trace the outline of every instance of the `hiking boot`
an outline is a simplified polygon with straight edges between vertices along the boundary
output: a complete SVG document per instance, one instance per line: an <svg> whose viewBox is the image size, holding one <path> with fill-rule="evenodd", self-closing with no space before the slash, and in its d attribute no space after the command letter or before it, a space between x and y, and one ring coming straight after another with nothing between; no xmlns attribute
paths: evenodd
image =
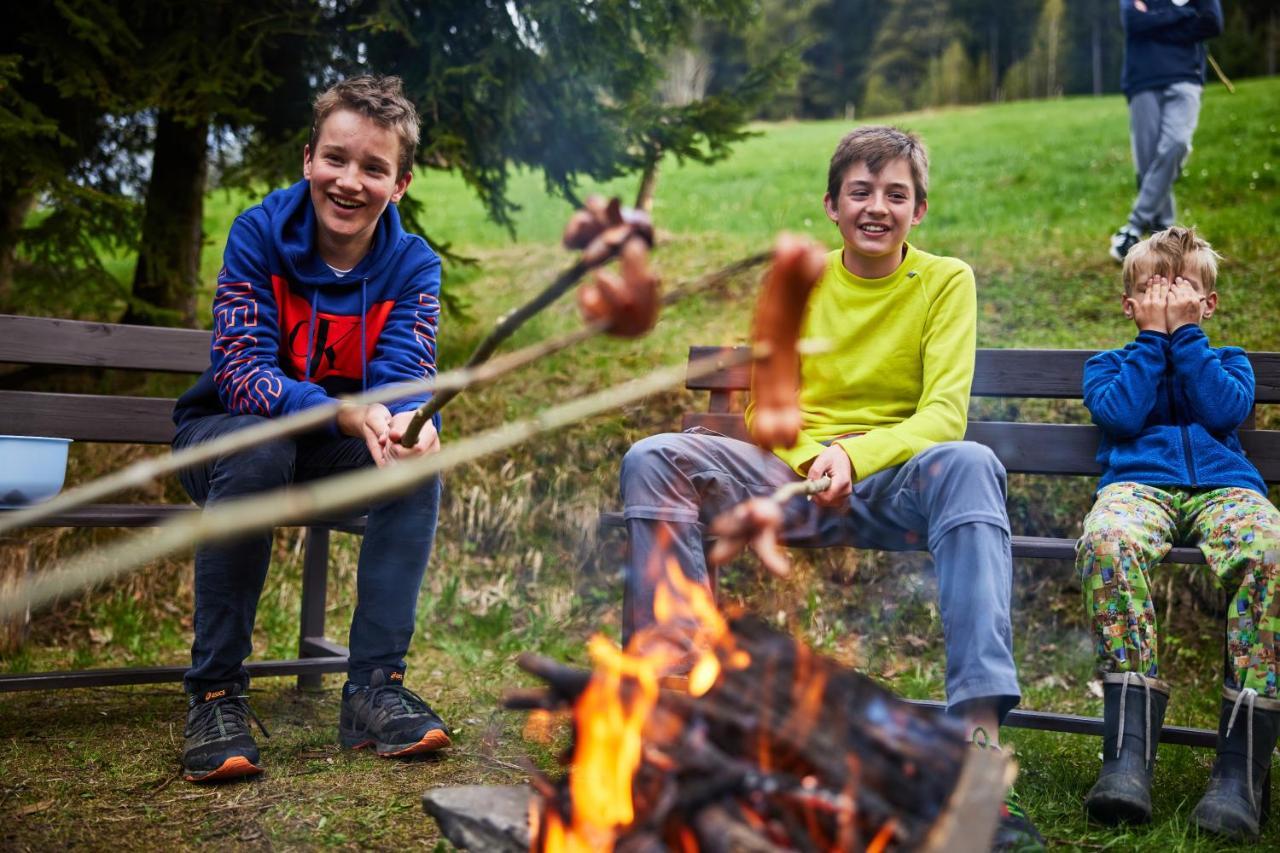
<svg viewBox="0 0 1280 853"><path fill-rule="evenodd" d="M1014 788L1010 787L1002 803L991 846L992 853L1045 850L1046 842L1022 807L1019 797ZM972 748L1002 750L999 746L990 743L984 729L979 726L973 733Z"/></svg>
<svg viewBox="0 0 1280 853"><path fill-rule="evenodd" d="M384 757L406 756L438 750L451 745L448 728L430 706L419 696L402 685L403 672L375 670L368 687L358 687L349 683L344 687L339 728L340 741L344 747L356 749L373 746L377 754Z"/></svg>
<svg viewBox="0 0 1280 853"><path fill-rule="evenodd" d="M1280 734L1280 701L1259 696L1252 688L1237 691L1225 686L1220 715L1217 755L1206 791L1192 813L1192 822L1202 829L1215 834L1235 839L1257 839L1268 814L1269 804L1271 755Z"/></svg>
<svg viewBox="0 0 1280 853"><path fill-rule="evenodd" d="M1090 817L1105 824L1148 822L1152 817L1151 787L1156 751L1169 698L1169 686L1164 682L1135 673L1109 673L1103 676L1104 708L1103 762L1098 778L1086 797L1085 808Z"/></svg>
<svg viewBox="0 0 1280 853"><path fill-rule="evenodd" d="M1109 255L1118 263L1122 263L1129 250L1142 239L1141 233L1126 224L1116 231L1110 239Z"/></svg>
<svg viewBox="0 0 1280 853"><path fill-rule="evenodd" d="M248 720L252 718L265 736L270 737L264 726L249 707L244 686L237 683L229 683L208 688L201 693L189 696L189 707L184 735L183 778L191 782L205 782L220 781L262 772L258 748L251 734Z"/></svg>

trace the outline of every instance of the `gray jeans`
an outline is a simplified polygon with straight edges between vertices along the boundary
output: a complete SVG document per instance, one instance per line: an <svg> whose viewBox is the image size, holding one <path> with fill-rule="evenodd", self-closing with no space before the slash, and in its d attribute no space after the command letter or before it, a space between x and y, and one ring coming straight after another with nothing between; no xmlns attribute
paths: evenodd
<svg viewBox="0 0 1280 853"><path fill-rule="evenodd" d="M1162 230L1175 224L1175 206L1172 188L1189 154L1200 108L1202 85L1190 82L1178 82L1163 88L1138 92L1129 102L1132 153L1137 175L1138 195L1129 217L1129 225L1139 232Z"/></svg>
<svg viewBox="0 0 1280 853"><path fill-rule="evenodd" d="M970 442L951 442L933 446L901 465L856 482L846 507L824 508L798 497L785 507L788 544L804 547L840 545L881 550L917 550L924 543L934 558L947 656L946 689L950 708L978 699L996 701L1001 718L1020 698L1012 649L1010 606L1012 571L1009 525L1005 505L1006 487L1004 467L986 446ZM648 437L633 446L622 461L621 490L630 543L624 605L624 635L652 624L655 577L650 564L663 527L670 535L669 549L690 579L707 581L703 541L705 527L719 514L747 498L770 494L778 485L798 479L796 474L773 454L740 440L693 431Z"/></svg>

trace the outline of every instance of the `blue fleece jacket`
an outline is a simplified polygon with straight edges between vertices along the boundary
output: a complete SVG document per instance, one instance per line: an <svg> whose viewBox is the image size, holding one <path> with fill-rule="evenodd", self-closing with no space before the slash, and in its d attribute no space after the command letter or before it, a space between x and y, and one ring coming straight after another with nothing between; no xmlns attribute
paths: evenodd
<svg viewBox="0 0 1280 853"><path fill-rule="evenodd" d="M436 332L439 313L440 259L421 237L404 232L395 204L388 207L379 220L370 250L356 267L341 276L324 262L316 247L316 219L306 180L275 192L237 217L230 230L213 305L214 324L210 367L177 402L173 418L179 428L191 419L221 412L277 417L323 404L338 395L436 375ZM393 414L416 409L431 396L426 393L387 404Z"/></svg>
<svg viewBox="0 0 1280 853"><path fill-rule="evenodd" d="M1170 0L1144 0L1147 11L1139 12L1133 0L1119 0L1121 20L1125 35L1121 88L1128 99L1145 90L1158 89L1183 81L1203 84L1205 78L1206 48L1203 41L1222 33L1223 17L1219 0L1185 0L1181 4Z"/></svg>
<svg viewBox="0 0 1280 853"><path fill-rule="evenodd" d="M1191 323L1170 334L1144 330L1124 348L1100 353L1087 361L1084 373L1084 402L1103 434L1096 457L1104 470L1098 489L1115 482L1136 482L1148 485L1202 489L1240 486L1266 495L1266 483L1244 453L1235 431L1253 409L1255 383L1252 368L1243 350L1233 347L1211 348L1203 330Z"/></svg>

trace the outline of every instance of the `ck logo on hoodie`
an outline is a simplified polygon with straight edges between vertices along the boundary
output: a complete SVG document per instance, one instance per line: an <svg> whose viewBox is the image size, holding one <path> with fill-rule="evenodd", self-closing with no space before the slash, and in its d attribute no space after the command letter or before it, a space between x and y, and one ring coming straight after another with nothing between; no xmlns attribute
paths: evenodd
<svg viewBox="0 0 1280 853"><path fill-rule="evenodd" d="M306 299L292 292L283 278L273 275L272 283L280 313L279 326L281 333L281 363L298 380L308 377L315 383L332 376L360 381L364 364L372 358L379 337L394 303L390 301L373 303L364 317L358 314L342 314L320 310L316 310L314 337L311 329L312 306ZM366 351L362 354L360 348L363 322ZM319 304L325 303L322 295Z"/></svg>

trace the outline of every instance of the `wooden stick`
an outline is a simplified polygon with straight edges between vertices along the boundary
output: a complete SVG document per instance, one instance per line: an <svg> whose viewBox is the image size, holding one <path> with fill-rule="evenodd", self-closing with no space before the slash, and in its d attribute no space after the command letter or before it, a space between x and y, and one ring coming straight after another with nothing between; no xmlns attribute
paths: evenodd
<svg viewBox="0 0 1280 853"><path fill-rule="evenodd" d="M49 501L34 506L0 513L0 534L31 525L42 520L95 502L126 489L141 487L162 476L273 440L308 431L327 424L343 405L365 405L386 402L425 391L464 390L474 385L493 380L540 359L583 342L605 331L606 322L600 321L552 340L541 342L499 357L473 368L466 367L443 373L433 379L378 388L359 395L338 398L334 403L316 407L294 415L279 418L156 458L142 460L122 470L61 493ZM738 275L768 260L770 253L760 253L739 260L663 295L663 305L669 305L704 291L712 291Z"/></svg>
<svg viewBox="0 0 1280 853"><path fill-rule="evenodd" d="M1211 53L1206 52L1206 57L1210 65L1220 80L1231 94L1235 94L1235 88L1231 81L1227 77Z"/></svg>
<svg viewBox="0 0 1280 853"><path fill-rule="evenodd" d="M58 567L17 585L0 596L0 620L47 603L60 596L101 582L147 562L194 545L232 539L250 532L301 523L309 519L339 514L384 498L403 494L448 469L509 448L535 436L636 401L694 378L744 362L755 356L723 353L688 364L661 368L639 378L551 408L536 415L451 443L437 452L382 468L369 468L227 502L188 518L178 518L160 527L154 535L134 538L90 552L82 552Z"/></svg>

